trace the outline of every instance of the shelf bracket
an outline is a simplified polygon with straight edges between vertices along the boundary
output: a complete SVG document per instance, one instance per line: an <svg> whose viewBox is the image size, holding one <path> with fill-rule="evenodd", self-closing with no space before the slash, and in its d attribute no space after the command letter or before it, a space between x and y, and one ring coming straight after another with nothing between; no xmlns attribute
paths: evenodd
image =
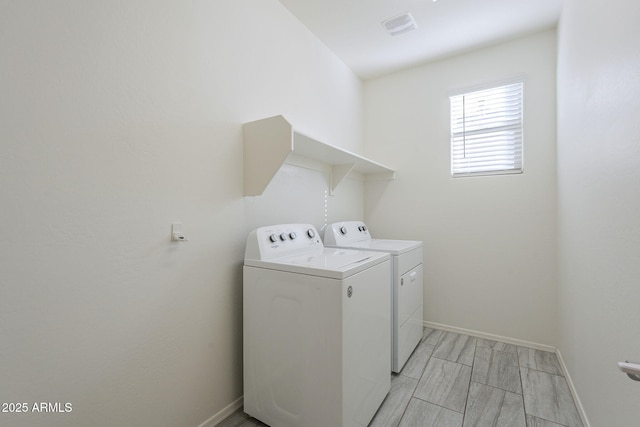
<svg viewBox="0 0 640 427"><path fill-rule="evenodd" d="M331 167L330 186L330 195L334 195L334 192L337 187L355 166L355 162L351 164L334 165Z"/></svg>
<svg viewBox="0 0 640 427"><path fill-rule="evenodd" d="M271 118L243 124L243 162L244 196L250 196L261 195L293 150L293 130L290 124L281 116Z"/></svg>

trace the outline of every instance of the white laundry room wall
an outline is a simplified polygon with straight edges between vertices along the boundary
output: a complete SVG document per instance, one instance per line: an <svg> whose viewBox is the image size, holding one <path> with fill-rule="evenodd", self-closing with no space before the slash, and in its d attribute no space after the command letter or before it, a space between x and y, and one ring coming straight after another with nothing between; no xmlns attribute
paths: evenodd
<svg viewBox="0 0 640 427"><path fill-rule="evenodd" d="M284 166L262 196L242 197L242 123L283 113L300 131L353 152L363 151L361 81L276 0L194 1L160 0L87 2L22 0L0 2L0 189L2 234L0 249L0 402L33 403L71 403L70 413L0 414L0 426L209 426L242 395L242 264L246 237L251 228L277 222L308 222L318 225L345 217L360 218L363 213L363 184L348 178L332 196L325 197L328 175L316 165ZM169 239L172 222L181 222L188 242L172 243Z"/></svg>
<svg viewBox="0 0 640 427"><path fill-rule="evenodd" d="M605 3L592 0L566 0L559 28L558 96L558 168L559 314L559 348L592 426L638 426L638 404L640 397L640 383L632 381L617 369L617 362L627 360L640 363L640 342L638 328L640 324L640 184L640 33L640 4L635 0L615 0Z"/></svg>
<svg viewBox="0 0 640 427"><path fill-rule="evenodd" d="M556 82L556 30L548 30L502 44L444 59L365 82L365 130L366 154L373 158L383 158L398 170L396 181L367 186L365 190L366 221L375 237L415 239L424 241L425 290L424 295L425 321L545 345L555 345L556 315ZM449 96L451 92L503 81L515 77L524 77L524 173L516 175L455 178L450 177Z"/></svg>

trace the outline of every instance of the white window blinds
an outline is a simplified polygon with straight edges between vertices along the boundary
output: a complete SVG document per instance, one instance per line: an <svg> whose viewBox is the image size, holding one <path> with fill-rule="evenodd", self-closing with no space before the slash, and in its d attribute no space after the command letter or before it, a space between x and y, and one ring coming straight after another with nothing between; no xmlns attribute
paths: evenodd
<svg viewBox="0 0 640 427"><path fill-rule="evenodd" d="M451 117L451 159L452 177L460 176L517 173L521 173L523 165L523 81L502 86L456 95L450 97Z"/></svg>

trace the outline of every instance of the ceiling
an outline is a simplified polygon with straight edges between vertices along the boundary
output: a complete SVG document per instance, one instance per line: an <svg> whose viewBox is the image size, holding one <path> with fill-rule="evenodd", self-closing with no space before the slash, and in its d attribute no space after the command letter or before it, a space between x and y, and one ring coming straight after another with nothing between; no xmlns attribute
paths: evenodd
<svg viewBox="0 0 640 427"><path fill-rule="evenodd" d="M500 42L512 38L554 27L557 23L562 7L562 0L336 0L278 0L288 9L362 79L368 79L415 65ZM417 29L400 35L392 36L387 33L381 21L409 11L417 22Z"/></svg>

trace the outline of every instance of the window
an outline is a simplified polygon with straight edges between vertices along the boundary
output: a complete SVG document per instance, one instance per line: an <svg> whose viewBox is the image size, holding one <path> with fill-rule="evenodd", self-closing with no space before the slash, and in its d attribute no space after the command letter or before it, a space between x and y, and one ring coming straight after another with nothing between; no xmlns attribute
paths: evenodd
<svg viewBox="0 0 640 427"><path fill-rule="evenodd" d="M523 81L512 84L450 96L451 120L451 168L453 177L498 174L521 173L523 169Z"/></svg>

